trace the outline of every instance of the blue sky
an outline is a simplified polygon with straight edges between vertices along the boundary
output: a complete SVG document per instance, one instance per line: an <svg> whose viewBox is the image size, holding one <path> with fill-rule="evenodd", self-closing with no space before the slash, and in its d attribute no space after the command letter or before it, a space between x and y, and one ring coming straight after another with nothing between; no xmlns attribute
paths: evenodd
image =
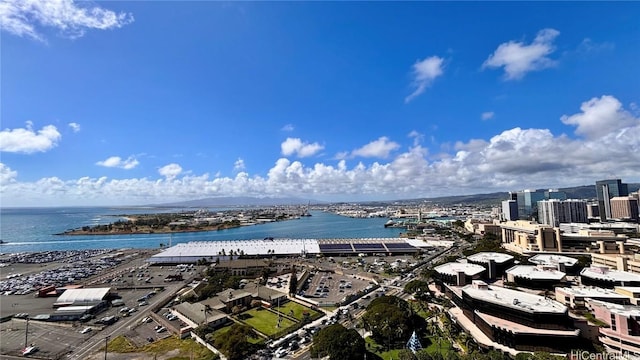
<svg viewBox="0 0 640 360"><path fill-rule="evenodd" d="M398 199L593 184L597 179L615 177L629 183L640 181L640 2L505 3L423 2L86 2L60 1L3 0L0 7L1 39L0 181L2 206L105 205L132 205L221 196L289 196L332 201Z"/></svg>

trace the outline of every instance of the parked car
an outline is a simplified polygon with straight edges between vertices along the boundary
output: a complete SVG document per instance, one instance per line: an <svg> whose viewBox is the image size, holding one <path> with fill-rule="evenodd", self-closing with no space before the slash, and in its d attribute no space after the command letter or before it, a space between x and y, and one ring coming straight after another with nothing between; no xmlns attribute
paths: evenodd
<svg viewBox="0 0 640 360"><path fill-rule="evenodd" d="M24 357L25 356L32 354L38 351L39 349L38 347L34 346L29 346L25 348L21 351L21 353Z"/></svg>

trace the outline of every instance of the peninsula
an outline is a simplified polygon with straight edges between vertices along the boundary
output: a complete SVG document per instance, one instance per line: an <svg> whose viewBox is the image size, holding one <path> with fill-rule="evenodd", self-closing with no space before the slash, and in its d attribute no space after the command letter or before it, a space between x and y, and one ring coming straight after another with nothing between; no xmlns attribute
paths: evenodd
<svg viewBox="0 0 640 360"><path fill-rule="evenodd" d="M68 230L55 235L111 235L134 234L169 233L214 231L286 220L297 219L305 215L305 209L298 207L275 207L266 209L250 209L217 211L213 212L206 209L168 213L157 213L126 215L119 215L120 220L107 224L88 226Z"/></svg>

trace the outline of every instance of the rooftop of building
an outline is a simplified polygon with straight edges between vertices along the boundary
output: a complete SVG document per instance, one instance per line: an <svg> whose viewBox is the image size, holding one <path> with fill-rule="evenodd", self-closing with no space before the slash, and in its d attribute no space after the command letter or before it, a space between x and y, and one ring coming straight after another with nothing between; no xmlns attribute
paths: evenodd
<svg viewBox="0 0 640 360"><path fill-rule="evenodd" d="M565 294L569 294L574 296L585 297L611 298L616 299L627 299L628 297L620 294L614 291L614 290L597 287L587 286L578 286L576 287L556 287L556 292L561 292Z"/></svg>
<svg viewBox="0 0 640 360"><path fill-rule="evenodd" d="M546 268L542 266L538 265L516 265L506 270L506 273L515 276L528 279L535 280L555 280L559 281L563 279L567 274L552 268Z"/></svg>
<svg viewBox="0 0 640 360"><path fill-rule="evenodd" d="M56 303L74 303L81 304L79 303L99 302L103 300L107 295L110 292L111 288L107 287L105 288L93 288L71 289L66 290L60 295L56 301Z"/></svg>
<svg viewBox="0 0 640 360"><path fill-rule="evenodd" d="M216 258L220 256L241 255L254 256L317 254L333 250L350 253L369 252L414 252L421 248L440 246L451 246L453 242L436 243L417 239L391 238L346 238L324 239L304 239L276 238L269 237L264 239L205 241L196 241L178 244L168 248L158 254L153 255L148 261L153 262L183 262L189 259Z"/></svg>
<svg viewBox="0 0 640 360"><path fill-rule="evenodd" d="M602 266L592 266L583 269L580 273L581 276L585 276L594 279L609 281L635 281L640 282L640 275L624 271L612 270L606 267Z"/></svg>
<svg viewBox="0 0 640 360"><path fill-rule="evenodd" d="M437 237L430 237L432 238L418 239L405 239L406 243L412 246L421 248L442 247L450 247L456 242L448 240L441 240Z"/></svg>
<svg viewBox="0 0 640 360"><path fill-rule="evenodd" d="M192 321L197 324L201 324L206 321L210 323L214 321L225 317L227 315L213 308L207 309L206 305L201 303L192 303L184 302L174 306L174 309L188 318Z"/></svg>
<svg viewBox="0 0 640 360"><path fill-rule="evenodd" d="M506 221L499 224L503 228L514 230L530 232L533 232L539 229L554 228L549 225L540 224L534 221L522 220L516 220L514 221Z"/></svg>
<svg viewBox="0 0 640 360"><path fill-rule="evenodd" d="M596 306L608 309L611 313L618 314L623 316L628 317L640 318L640 306L632 305L624 305L616 304L598 300L590 299L589 298L588 303L591 306Z"/></svg>
<svg viewBox="0 0 640 360"><path fill-rule="evenodd" d="M152 256L152 258L169 258L174 257L178 258L187 256L208 257L216 257L224 254L229 256L231 251L236 254L241 253L245 255L266 255L271 253L276 254L299 254L303 252L310 253L320 253L320 248L316 239L268 239L240 240L202 241L197 241L178 244L169 248L158 254Z"/></svg>
<svg viewBox="0 0 640 360"><path fill-rule="evenodd" d="M456 275L460 272L464 272L466 276L474 276L479 274L485 271L484 267L480 265L463 262L449 262L435 267L434 270L439 273L444 274L452 275Z"/></svg>
<svg viewBox="0 0 640 360"><path fill-rule="evenodd" d="M515 309L526 312L535 313L551 313L562 314L567 312L567 307L554 300L537 295L523 292L521 291L494 286L490 286L482 281L476 280L471 284L463 287L462 292L475 299L480 300L498 305Z"/></svg>
<svg viewBox="0 0 640 360"><path fill-rule="evenodd" d="M577 337L581 331L577 329L569 330L545 329L535 328L495 316L480 312L476 310L475 313L486 322L500 328L507 330L512 333L517 334L524 334L551 335Z"/></svg>
<svg viewBox="0 0 640 360"><path fill-rule="evenodd" d="M529 259L528 260L529 262L540 265L551 265L564 264L567 266L573 266L579 261L574 258L561 255L547 254L537 254Z"/></svg>
<svg viewBox="0 0 640 360"><path fill-rule="evenodd" d="M467 256L467 259L471 261L478 262L487 263L491 260L495 261L496 264L502 264L513 259L513 256L505 253L495 252L481 252Z"/></svg>
<svg viewBox="0 0 640 360"><path fill-rule="evenodd" d="M243 290L227 289L217 294L217 297L224 303L230 302L234 300L245 298L247 297L251 297L251 293Z"/></svg>
<svg viewBox="0 0 640 360"><path fill-rule="evenodd" d="M640 287L622 286L616 286L614 289L614 291L620 290L632 293L635 296L640 296Z"/></svg>

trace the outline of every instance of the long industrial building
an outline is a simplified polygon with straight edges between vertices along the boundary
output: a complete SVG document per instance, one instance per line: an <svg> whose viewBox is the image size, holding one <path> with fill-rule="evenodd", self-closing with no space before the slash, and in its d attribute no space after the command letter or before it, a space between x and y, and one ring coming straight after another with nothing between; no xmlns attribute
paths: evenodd
<svg viewBox="0 0 640 360"><path fill-rule="evenodd" d="M425 248L433 248L434 244L422 240L399 238L364 238L342 239L284 239L264 238L266 239L244 240L210 241L201 241L177 244L151 257L148 261L152 263L195 263L202 259L211 262L218 260L227 260L241 256L261 257L278 256L313 256L317 255L336 256L351 256L361 254L371 255L376 254L412 254L420 251Z"/></svg>

